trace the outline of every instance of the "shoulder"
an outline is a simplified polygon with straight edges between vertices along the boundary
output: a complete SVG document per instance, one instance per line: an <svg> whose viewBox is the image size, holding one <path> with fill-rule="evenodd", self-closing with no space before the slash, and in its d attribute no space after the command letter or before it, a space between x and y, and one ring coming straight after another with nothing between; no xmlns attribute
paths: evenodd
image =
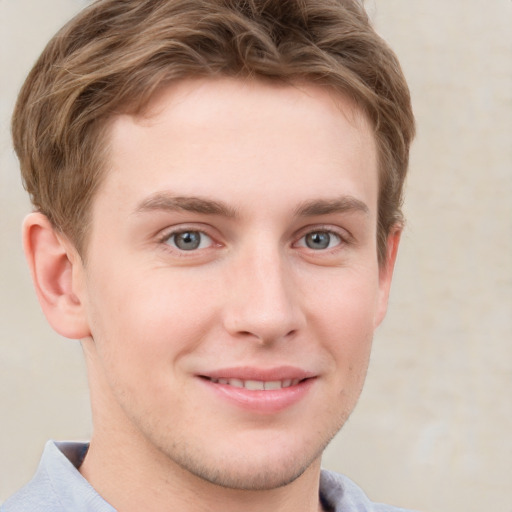
<svg viewBox="0 0 512 512"><path fill-rule="evenodd" d="M324 507L331 512L414 512L405 509L372 502L360 487L347 477L330 471L322 470L320 485L320 494Z"/></svg>
<svg viewBox="0 0 512 512"><path fill-rule="evenodd" d="M36 473L29 483L5 502L0 508L0 512L116 512L113 508L101 498L85 479L79 473L78 469L89 445L82 443L57 443L50 441L46 446L40 463Z"/></svg>
<svg viewBox="0 0 512 512"><path fill-rule="evenodd" d="M41 465L32 480L4 503L0 508L0 512L63 512L65 510L60 502L58 495L53 488L51 480L49 476Z"/></svg>

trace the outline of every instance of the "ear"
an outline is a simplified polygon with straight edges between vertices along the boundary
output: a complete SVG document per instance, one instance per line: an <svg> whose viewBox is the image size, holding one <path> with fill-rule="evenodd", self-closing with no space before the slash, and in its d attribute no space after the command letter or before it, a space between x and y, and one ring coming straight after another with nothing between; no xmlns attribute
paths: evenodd
<svg viewBox="0 0 512 512"><path fill-rule="evenodd" d="M56 231L46 216L36 212L27 216L23 225L23 243L32 278L41 307L48 321L55 331L67 338L76 339L84 338L90 334L84 308L80 298L81 285L83 281L83 266L81 258L72 244L61 234Z"/></svg>
<svg viewBox="0 0 512 512"><path fill-rule="evenodd" d="M377 308L377 312L375 318L375 327L377 327L383 320L386 314L392 278L402 231L402 227L397 225L392 230L388 236L387 241L386 260L380 264L379 271L379 292Z"/></svg>

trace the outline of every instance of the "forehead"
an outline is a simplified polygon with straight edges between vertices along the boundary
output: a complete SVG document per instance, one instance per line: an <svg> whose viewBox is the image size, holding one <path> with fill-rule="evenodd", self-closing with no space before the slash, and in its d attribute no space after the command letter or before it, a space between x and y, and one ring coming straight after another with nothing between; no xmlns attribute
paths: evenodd
<svg viewBox="0 0 512 512"><path fill-rule="evenodd" d="M232 130L239 128L261 138L269 126L281 126L288 128L289 121L296 122L297 135L302 127L304 135L310 139L317 126L321 129L322 134L331 127L333 135L338 132L340 117L349 124L359 143L367 144L367 133L372 131L368 119L356 103L343 94L330 87L298 82L294 83L256 79L239 79L225 77L201 79L185 79L163 89L154 95L140 115L118 116L114 121L113 137L117 133L122 137L126 136L131 126L133 134L136 128L141 129L155 127L171 117L175 123L182 123L180 129L194 130L209 127L214 128L223 125Z"/></svg>
<svg viewBox="0 0 512 512"><path fill-rule="evenodd" d="M365 115L347 98L328 89L308 84L287 85L283 84L222 78L186 80L166 88L154 97L142 115L120 115L112 120L109 131L110 155L104 193L111 193L114 182L117 188L136 189L139 195L155 193L154 187L192 195L208 195L213 191L227 201L242 192L278 193L283 198L303 194L325 195L334 181L362 188L363 195L371 189L371 202L376 199L377 165L374 136Z"/></svg>

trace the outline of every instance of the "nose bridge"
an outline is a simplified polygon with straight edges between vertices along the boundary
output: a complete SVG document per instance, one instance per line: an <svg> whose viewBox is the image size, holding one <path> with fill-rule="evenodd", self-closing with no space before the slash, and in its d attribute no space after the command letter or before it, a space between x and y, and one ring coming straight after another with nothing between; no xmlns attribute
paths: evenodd
<svg viewBox="0 0 512 512"><path fill-rule="evenodd" d="M292 270L278 244L260 241L260 243L249 244L240 250L229 283L228 302L225 313L226 328L233 334L251 336L263 342L272 342L290 335L297 331L302 323L302 314L295 287L295 282Z"/></svg>

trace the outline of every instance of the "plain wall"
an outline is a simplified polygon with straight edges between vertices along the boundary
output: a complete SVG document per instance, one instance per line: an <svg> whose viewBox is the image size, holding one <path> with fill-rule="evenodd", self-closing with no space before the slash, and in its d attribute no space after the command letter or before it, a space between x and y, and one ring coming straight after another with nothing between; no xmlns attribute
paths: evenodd
<svg viewBox="0 0 512 512"><path fill-rule="evenodd" d="M405 210L409 222L402 241L388 317L377 333L366 387L355 413L331 445L324 458L325 466L349 475L361 485L373 499L429 512L512 512L512 29L512 2L508 0L375 0L366 3L378 29L398 54L411 87L419 132L413 149ZM47 325L35 298L21 248L20 225L30 206L21 185L9 135L9 119L19 86L48 39L62 23L86 3L78 0L0 0L0 225L1 235L0 269L0 502L31 478L46 439L87 439L91 432L85 372L79 343L59 338Z"/></svg>

